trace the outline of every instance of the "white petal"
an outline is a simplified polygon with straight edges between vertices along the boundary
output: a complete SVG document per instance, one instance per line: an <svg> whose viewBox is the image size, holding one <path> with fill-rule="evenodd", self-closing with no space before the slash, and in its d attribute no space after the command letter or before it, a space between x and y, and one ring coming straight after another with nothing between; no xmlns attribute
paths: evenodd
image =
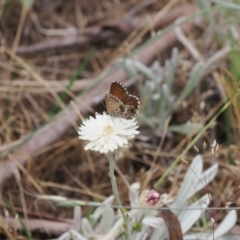
<svg viewBox="0 0 240 240"><path fill-rule="evenodd" d="M102 115L98 114L94 117L96 118L91 117L87 120L83 122L83 123L79 128L78 132L79 136L79 139L85 140L88 142L85 148L86 150L90 149L95 151L99 151L102 153L106 153L115 151L119 147L128 147L128 140L132 139L135 135L139 133L136 129L138 128L137 123L134 118L129 120L121 118L112 117L104 113Z"/></svg>

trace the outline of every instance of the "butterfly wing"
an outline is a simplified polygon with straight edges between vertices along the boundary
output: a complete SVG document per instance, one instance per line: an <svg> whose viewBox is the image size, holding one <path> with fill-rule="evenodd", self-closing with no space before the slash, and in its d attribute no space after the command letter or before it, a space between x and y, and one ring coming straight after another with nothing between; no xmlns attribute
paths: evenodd
<svg viewBox="0 0 240 240"><path fill-rule="evenodd" d="M111 94L116 97L123 102L124 102L125 99L129 96L128 93L127 89L120 83L118 82L112 82L110 89L109 95L110 94Z"/></svg>
<svg viewBox="0 0 240 240"><path fill-rule="evenodd" d="M122 100L121 102L118 98L111 94L106 94L105 97L105 102L107 111L109 115L115 115L115 112L119 110L117 109L120 109L120 106L123 105Z"/></svg>
<svg viewBox="0 0 240 240"><path fill-rule="evenodd" d="M108 114L112 116L123 117L121 118L129 119L133 118L137 113L139 108L140 103L138 98L136 96L130 95L129 95L127 90L121 83L117 82L112 82L109 94L105 94L105 102Z"/></svg>
<svg viewBox="0 0 240 240"><path fill-rule="evenodd" d="M124 111L122 115L123 118L129 119L133 118L137 114L139 109L140 103L139 99L135 96L129 95L127 99L125 100L124 105L125 106Z"/></svg>
<svg viewBox="0 0 240 240"><path fill-rule="evenodd" d="M123 101L124 104L134 106L132 107L136 108L138 111L140 103L139 99L135 96L131 95L126 96L128 97Z"/></svg>

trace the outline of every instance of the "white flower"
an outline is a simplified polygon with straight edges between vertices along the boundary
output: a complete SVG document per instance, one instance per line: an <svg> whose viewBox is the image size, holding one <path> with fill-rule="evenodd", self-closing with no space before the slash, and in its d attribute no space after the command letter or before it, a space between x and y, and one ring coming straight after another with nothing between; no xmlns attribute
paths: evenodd
<svg viewBox="0 0 240 240"><path fill-rule="evenodd" d="M135 135L139 133L136 129L138 128L137 123L135 119L127 119L115 117L110 116L103 112L103 115L99 115L99 114L95 116L96 118L91 117L87 120L83 122L82 126L80 126L78 132L80 140L81 139L88 141L88 143L85 147L85 150L92 149L90 150L97 151L104 153L112 152L121 147L128 147L128 140L132 139Z"/></svg>

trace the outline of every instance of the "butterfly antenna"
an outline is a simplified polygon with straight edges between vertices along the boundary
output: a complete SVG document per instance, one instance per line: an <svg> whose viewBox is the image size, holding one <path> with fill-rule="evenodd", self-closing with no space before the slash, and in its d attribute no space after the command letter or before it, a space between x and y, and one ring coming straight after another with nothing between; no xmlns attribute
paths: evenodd
<svg viewBox="0 0 240 240"><path fill-rule="evenodd" d="M101 103L106 109L106 106L105 101L101 101Z"/></svg>

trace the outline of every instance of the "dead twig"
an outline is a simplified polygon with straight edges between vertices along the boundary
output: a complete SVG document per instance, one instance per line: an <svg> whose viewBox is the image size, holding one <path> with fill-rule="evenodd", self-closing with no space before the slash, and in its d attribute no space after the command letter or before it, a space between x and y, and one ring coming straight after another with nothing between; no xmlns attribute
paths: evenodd
<svg viewBox="0 0 240 240"><path fill-rule="evenodd" d="M177 26L175 29L176 36L179 42L181 42L183 45L189 52L196 61L204 61L204 59L203 57L194 45L186 36L183 32L180 27Z"/></svg>
<svg viewBox="0 0 240 240"><path fill-rule="evenodd" d="M182 240L183 238L183 236L181 228L179 221L177 217L174 213L172 213L170 209L168 210L162 211L160 215L163 218L166 225L168 229L169 235L169 239L172 240ZM163 206L166 207L168 206Z"/></svg>
<svg viewBox="0 0 240 240"><path fill-rule="evenodd" d="M26 226L27 229L32 232L32 231L45 232L43 233L48 232L52 234L59 235L63 233L68 231L73 228L73 222L71 225L70 221L72 220L69 220L69 223L59 222L46 220L36 219L29 219L27 220L22 220ZM22 227L20 223L19 219L8 217L5 218L5 217L0 216L0 217L7 226L8 224L8 228L15 230L22 230Z"/></svg>
<svg viewBox="0 0 240 240"><path fill-rule="evenodd" d="M6 79L2 80L1 81L0 92L2 93L6 93L11 92L11 93L15 92L19 92L19 88L22 88L22 92L33 93L38 94L47 93L49 92L47 88L41 83L36 81L32 81L28 79L24 80L22 80L18 79L11 82L10 80L4 80ZM57 93L58 93L66 90L69 83L69 80L64 80L58 81L60 80L52 81L44 79L45 82L48 82L48 87L55 90L53 91ZM73 92L78 92L84 89L89 86L92 82L92 79L82 79L80 80L76 80L70 89Z"/></svg>
<svg viewBox="0 0 240 240"><path fill-rule="evenodd" d="M88 44L98 44L103 43L112 45L113 42L118 43L128 36L128 35L134 31L139 31L146 27L149 22L147 19L154 19L157 14L153 14L148 16L135 16L130 18L128 15L120 21L116 22L107 22L91 27L86 28L83 32L75 34L65 37L48 39L30 46L22 46L17 49L15 53L21 54L25 54L34 53L40 51L44 51L55 48L54 49L72 46L80 46ZM154 25L155 30L161 29L163 27L170 24L180 16L187 15L191 12L195 12L197 6L189 4L189 5L180 6L176 7L171 10L163 17L158 20Z"/></svg>

